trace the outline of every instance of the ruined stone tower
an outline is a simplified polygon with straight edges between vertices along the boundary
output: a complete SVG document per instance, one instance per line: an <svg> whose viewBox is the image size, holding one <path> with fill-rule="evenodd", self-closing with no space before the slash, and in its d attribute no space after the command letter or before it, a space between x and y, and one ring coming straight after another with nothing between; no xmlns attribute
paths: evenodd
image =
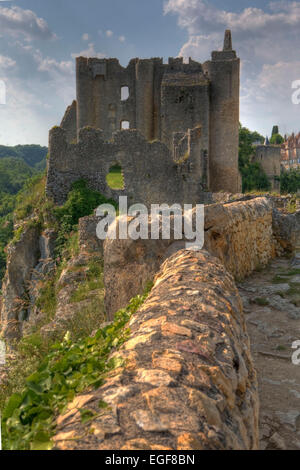
<svg viewBox="0 0 300 470"><path fill-rule="evenodd" d="M210 92L210 119L209 162L210 188L213 191L226 190L232 192L236 192L240 191L241 183L238 167L239 120L240 65L240 61L232 47L231 31L227 30L225 34L223 51L216 51L212 52L212 60L205 63L203 66L209 77L211 85Z"/></svg>
<svg viewBox="0 0 300 470"><path fill-rule="evenodd" d="M169 169L169 173L164 175L165 179L175 178L171 183L177 190L169 199L179 193L182 197L181 201L188 203L199 200L199 194L204 191L219 191L240 192L241 186L238 164L239 103L240 62L232 48L231 32L227 30L225 34L223 51L213 51L211 60L202 64L190 59L188 63L184 63L183 58L170 58L166 65L161 58L143 59L132 59L126 68L122 67L117 59L76 58L76 71L77 100L68 108L61 124L64 136L57 132L50 134L50 158L48 174L53 170L56 176L63 180L67 187L76 174L82 177L82 167L73 160L72 169L68 160L58 166L58 161L68 159L67 145L77 144L78 161L85 160L89 162L91 174L85 169L84 174L93 186L110 196L114 197L102 181L104 175L98 176L99 184L96 175L108 170L105 161L113 162L112 149L99 144L103 153L93 157L84 154L84 145L79 142L82 128L101 129L101 141L113 144L118 131L123 129L136 130L145 138L144 149L133 164L141 165L140 160L147 158L150 143L158 141L167 148L162 151L160 159L167 158L170 168L176 166L175 173ZM134 139L128 139L128 148L123 138L123 147L118 149L119 157L115 159L118 164L121 160L125 177L127 161L131 160L134 149ZM148 173L149 163L145 163L144 178L142 169L140 185L151 184L154 189L156 185L157 171ZM125 184L128 193L133 183L129 175ZM49 194L55 197L55 188L49 183ZM62 144L66 146L64 153L60 152ZM184 184L190 185L190 190L184 189ZM69 151L74 155L74 147Z"/></svg>

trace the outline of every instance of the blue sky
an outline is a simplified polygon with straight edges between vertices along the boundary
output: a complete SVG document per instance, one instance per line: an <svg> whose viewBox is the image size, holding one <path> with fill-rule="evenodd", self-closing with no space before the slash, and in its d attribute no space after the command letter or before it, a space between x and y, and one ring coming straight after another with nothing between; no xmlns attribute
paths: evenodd
<svg viewBox="0 0 300 470"><path fill-rule="evenodd" d="M270 133L273 124L279 124L282 133L300 130L300 105L291 104L291 81L300 80L300 1L289 2L284 0L270 2L251 0L87 0L18 0L14 1L0 1L0 79L6 84L6 104L0 104L0 144L11 145L29 143L47 144L49 128L59 123L66 107L75 97L74 58L78 55L105 57L117 57L124 66L133 57L148 57L191 56L196 60L204 61L210 58L211 50L220 48L225 29L231 27L233 34L234 46L242 60L241 103L241 120L243 124L264 134Z"/></svg>

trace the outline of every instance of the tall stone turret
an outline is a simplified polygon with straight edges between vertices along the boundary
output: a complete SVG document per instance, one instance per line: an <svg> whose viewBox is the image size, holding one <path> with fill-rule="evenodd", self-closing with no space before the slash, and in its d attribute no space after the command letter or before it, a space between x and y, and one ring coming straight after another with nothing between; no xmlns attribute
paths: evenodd
<svg viewBox="0 0 300 470"><path fill-rule="evenodd" d="M240 64L240 61L232 47L231 30L226 30L225 34L223 51L216 51L212 52L212 60L205 63L203 67L208 75L211 82L210 134L209 172L210 174L210 190L217 191L223 190L231 192L240 192L241 188L241 179L238 168L239 117Z"/></svg>

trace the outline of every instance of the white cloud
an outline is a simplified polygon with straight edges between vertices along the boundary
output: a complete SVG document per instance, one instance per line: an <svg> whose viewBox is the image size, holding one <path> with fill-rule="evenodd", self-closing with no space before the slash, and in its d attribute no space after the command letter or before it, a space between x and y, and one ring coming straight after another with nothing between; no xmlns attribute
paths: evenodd
<svg viewBox="0 0 300 470"><path fill-rule="evenodd" d="M88 41L89 39L89 34L88 33L84 33L82 36L82 40L84 41Z"/></svg>
<svg viewBox="0 0 300 470"><path fill-rule="evenodd" d="M1 105L0 122L0 141L9 145L20 143L31 143L35 142L47 144L48 136L48 130L55 124L59 124L65 110L66 106L70 104L76 95L75 84L75 67L74 60L58 60L45 54L39 49L30 44L16 41L10 46L14 52L15 66L2 68L1 64L12 65L11 59L0 56L0 64L1 78L6 84L6 105Z"/></svg>
<svg viewBox="0 0 300 470"><path fill-rule="evenodd" d="M100 52L96 52L94 43L89 43L88 46L88 48L77 53L72 53L71 56L74 60L74 58L82 56L83 57L90 57L105 58L106 56L106 54Z"/></svg>
<svg viewBox="0 0 300 470"><path fill-rule="evenodd" d="M245 31L258 32L264 34L265 32L262 28L275 31L277 27L281 30L287 26L296 27L300 24L300 2L289 2L285 1L273 2L270 4L272 13L269 13L260 8L249 7L238 13L218 9L204 0L168 0L164 7L164 13L174 13L178 15L180 26L188 29L189 34L198 34L200 29L205 33L218 30L221 26L231 28L235 31Z"/></svg>
<svg viewBox="0 0 300 470"><path fill-rule="evenodd" d="M44 71L52 73L50 74L55 74L72 75L74 71L74 65L73 61L56 61L56 60L52 58L46 57L47 58L42 58L39 62L38 71Z"/></svg>
<svg viewBox="0 0 300 470"><path fill-rule="evenodd" d="M50 31L46 21L44 19L40 18L32 10L25 10L16 6L11 7L0 7L0 30L2 34L9 35L16 37L21 36L29 41L35 39L53 39L56 37L54 33Z"/></svg>
<svg viewBox="0 0 300 470"><path fill-rule="evenodd" d="M179 55L186 57L190 56L197 60L203 61L208 59L211 51L221 49L223 41L224 30L228 28L232 30L233 36L233 45L241 59L242 69L241 100L241 121L266 133L273 121L278 121L282 128L290 128L296 124L300 127L299 117L295 117L300 109L292 105L290 99L291 95L290 91L292 79L300 79L299 49L300 45L300 1L289 2L284 0L270 3L268 9L250 7L238 12L217 8L205 0L168 0L164 6L164 14L177 14L179 26L188 32L188 40L182 45Z"/></svg>
<svg viewBox="0 0 300 470"><path fill-rule="evenodd" d="M109 30L106 31L106 36L108 37L112 37L113 35L113 31Z"/></svg>
<svg viewBox="0 0 300 470"><path fill-rule="evenodd" d="M1 70L2 69L6 69L14 67L16 65L16 61L11 58L6 56L0 55L0 72Z"/></svg>
<svg viewBox="0 0 300 470"><path fill-rule="evenodd" d="M121 35L120 37L119 35L119 41L123 43L123 41L124 43L126 39L125 36Z"/></svg>

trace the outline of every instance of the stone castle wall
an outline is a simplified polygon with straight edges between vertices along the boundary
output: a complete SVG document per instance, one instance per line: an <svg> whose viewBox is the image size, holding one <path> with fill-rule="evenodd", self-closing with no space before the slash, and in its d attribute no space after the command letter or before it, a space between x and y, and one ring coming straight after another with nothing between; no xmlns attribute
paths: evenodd
<svg viewBox="0 0 300 470"><path fill-rule="evenodd" d="M279 180L281 172L281 150L280 146L272 145L261 145L256 147L256 151L252 161L260 163L268 178L271 184L272 191L280 191L280 182Z"/></svg>
<svg viewBox="0 0 300 470"><path fill-rule="evenodd" d="M67 141L71 143L75 143L77 140L77 122L76 124L77 116L77 102L73 101L72 105L71 105L67 108L63 118L61 122L60 127L66 131L66 137Z"/></svg>
<svg viewBox="0 0 300 470"><path fill-rule="evenodd" d="M209 100L209 80L204 76L201 64L190 60L189 64L183 64L183 58L174 59L170 58L168 64L164 64L162 59L157 58L149 59L132 59L126 68L122 67L117 59L103 59L78 57L76 61L77 79L77 130L89 126L103 130L105 139L109 139L114 132L121 129L122 121L128 121L131 129L137 129L150 141L158 139L172 146L172 132L180 132L201 125L207 130L209 122L209 109L207 105ZM126 100L122 99L121 89L126 86L130 92Z"/></svg>
<svg viewBox="0 0 300 470"><path fill-rule="evenodd" d="M184 63L183 58L170 58L166 65L160 58L146 59L132 59L127 67L122 67L117 59L104 59L79 57L76 61L76 77L77 99L67 110L60 126L65 130L67 143L74 143L80 139L81 130L87 127L100 130L105 141L112 140L114 133L123 128L125 121L131 130L135 129L149 142L163 142L172 154L174 152L174 138L178 145L178 135L186 135L190 129L201 128L201 144L195 157L194 180L200 189L203 183L203 169L196 174L196 168L205 161L205 176L206 188L212 191L224 190L237 193L242 188L238 165L240 62L231 46L231 34L228 30L225 35L224 50L212 52L212 59L202 64L189 58L189 63ZM69 187L69 176L60 172L62 164L80 178L82 173L82 164L71 158L74 167L70 168L69 153L65 153L64 143L57 132L50 132L50 166L59 176L59 181L62 186ZM140 189L148 186L148 172L140 176ZM161 203L170 201L177 202L171 191ZM162 170L169 164L162 161L165 157L166 151L162 151L160 158ZM99 168L93 163L95 174L102 171L101 162ZM59 150L60 158L65 162L59 162L53 149ZM82 158L90 163L89 154L84 155L82 147ZM128 89L129 95L125 98L121 93L124 88ZM165 184L168 188L168 173L164 173ZM131 146L127 150L128 154L133 144L133 134L130 135ZM191 178L187 177L186 186L190 183ZM134 145L139 146L139 137Z"/></svg>
<svg viewBox="0 0 300 470"><path fill-rule="evenodd" d="M128 204L140 203L148 205L156 203L178 204L188 203L193 204L200 203L209 197L209 193L202 193L206 187L207 175L206 153L202 150L202 134L200 128L189 130L186 139L186 155L177 163L174 159L174 153L162 142L148 142L137 130L119 131L114 134L113 140L109 142L104 141L104 132L90 128L85 128L80 131L78 143L68 143L66 137L66 131L59 127L51 129L49 143L49 149L51 157L48 164L46 192L58 205L64 202L73 182L81 178L86 180L92 188L100 192L108 198L117 199L119 195L128 195ZM117 164L121 165L124 179L124 190L112 190L105 181L111 167Z"/></svg>

